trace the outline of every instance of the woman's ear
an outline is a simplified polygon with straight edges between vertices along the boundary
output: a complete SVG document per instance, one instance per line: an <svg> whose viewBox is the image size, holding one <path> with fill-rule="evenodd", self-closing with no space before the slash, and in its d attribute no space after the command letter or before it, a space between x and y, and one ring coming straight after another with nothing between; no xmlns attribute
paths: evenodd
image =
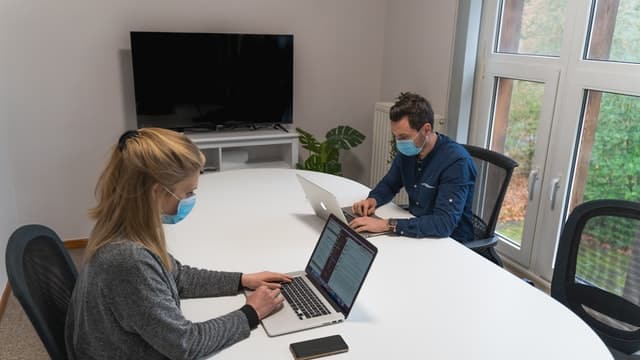
<svg viewBox="0 0 640 360"><path fill-rule="evenodd" d="M152 187L152 192L154 199L159 200L160 198L162 187L159 183L155 183Z"/></svg>
<svg viewBox="0 0 640 360"><path fill-rule="evenodd" d="M165 197L164 196L164 188L161 184L157 183L156 182L153 186L152 184L151 192L153 200L152 201L159 209L161 213L167 213L167 201Z"/></svg>

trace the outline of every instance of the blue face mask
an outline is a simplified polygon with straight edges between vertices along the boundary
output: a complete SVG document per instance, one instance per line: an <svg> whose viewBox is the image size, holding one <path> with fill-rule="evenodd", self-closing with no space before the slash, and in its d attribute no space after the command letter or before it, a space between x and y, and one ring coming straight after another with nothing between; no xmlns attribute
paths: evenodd
<svg viewBox="0 0 640 360"><path fill-rule="evenodd" d="M162 214L162 224L176 224L183 220L191 211L195 205L196 201L196 196L195 194L187 198L181 199L174 194L172 192L165 188L166 191L179 200L177 209L176 214L172 215Z"/></svg>
<svg viewBox="0 0 640 360"><path fill-rule="evenodd" d="M399 152L406 156L414 156L418 155L426 144L426 137L421 147L417 147L414 142L415 138L419 135L417 134L413 139L401 140L396 140L396 147Z"/></svg>

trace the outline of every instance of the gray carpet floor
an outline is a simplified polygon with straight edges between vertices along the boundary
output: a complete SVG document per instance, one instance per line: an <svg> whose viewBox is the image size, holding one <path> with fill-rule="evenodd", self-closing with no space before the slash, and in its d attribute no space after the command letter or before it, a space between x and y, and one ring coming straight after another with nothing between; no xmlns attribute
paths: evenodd
<svg viewBox="0 0 640 360"><path fill-rule="evenodd" d="M30 360L49 359L47 352L30 322L16 298L12 294L7 303L4 314L0 320L0 360ZM78 267L82 267L82 249L75 249L70 251L71 256Z"/></svg>

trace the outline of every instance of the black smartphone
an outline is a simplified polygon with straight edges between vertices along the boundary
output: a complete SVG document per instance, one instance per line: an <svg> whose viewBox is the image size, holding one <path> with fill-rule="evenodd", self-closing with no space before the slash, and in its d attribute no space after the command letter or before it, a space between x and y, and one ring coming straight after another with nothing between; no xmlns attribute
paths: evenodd
<svg viewBox="0 0 640 360"><path fill-rule="evenodd" d="M348 346L340 335L334 335L326 337L309 340L290 344L290 349L293 355L296 360L303 360L312 359L324 356L346 352L348 351Z"/></svg>

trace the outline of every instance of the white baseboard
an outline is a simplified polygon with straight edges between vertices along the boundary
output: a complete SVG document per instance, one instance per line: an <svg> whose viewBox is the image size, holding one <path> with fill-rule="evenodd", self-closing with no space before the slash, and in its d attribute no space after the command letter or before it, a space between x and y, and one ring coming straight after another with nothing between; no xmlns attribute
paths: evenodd
<svg viewBox="0 0 640 360"><path fill-rule="evenodd" d="M526 278L534 282L535 286L549 295L551 286L550 282L544 279L527 269L523 267L519 264L508 258L500 253L505 269L517 276L522 278Z"/></svg>

